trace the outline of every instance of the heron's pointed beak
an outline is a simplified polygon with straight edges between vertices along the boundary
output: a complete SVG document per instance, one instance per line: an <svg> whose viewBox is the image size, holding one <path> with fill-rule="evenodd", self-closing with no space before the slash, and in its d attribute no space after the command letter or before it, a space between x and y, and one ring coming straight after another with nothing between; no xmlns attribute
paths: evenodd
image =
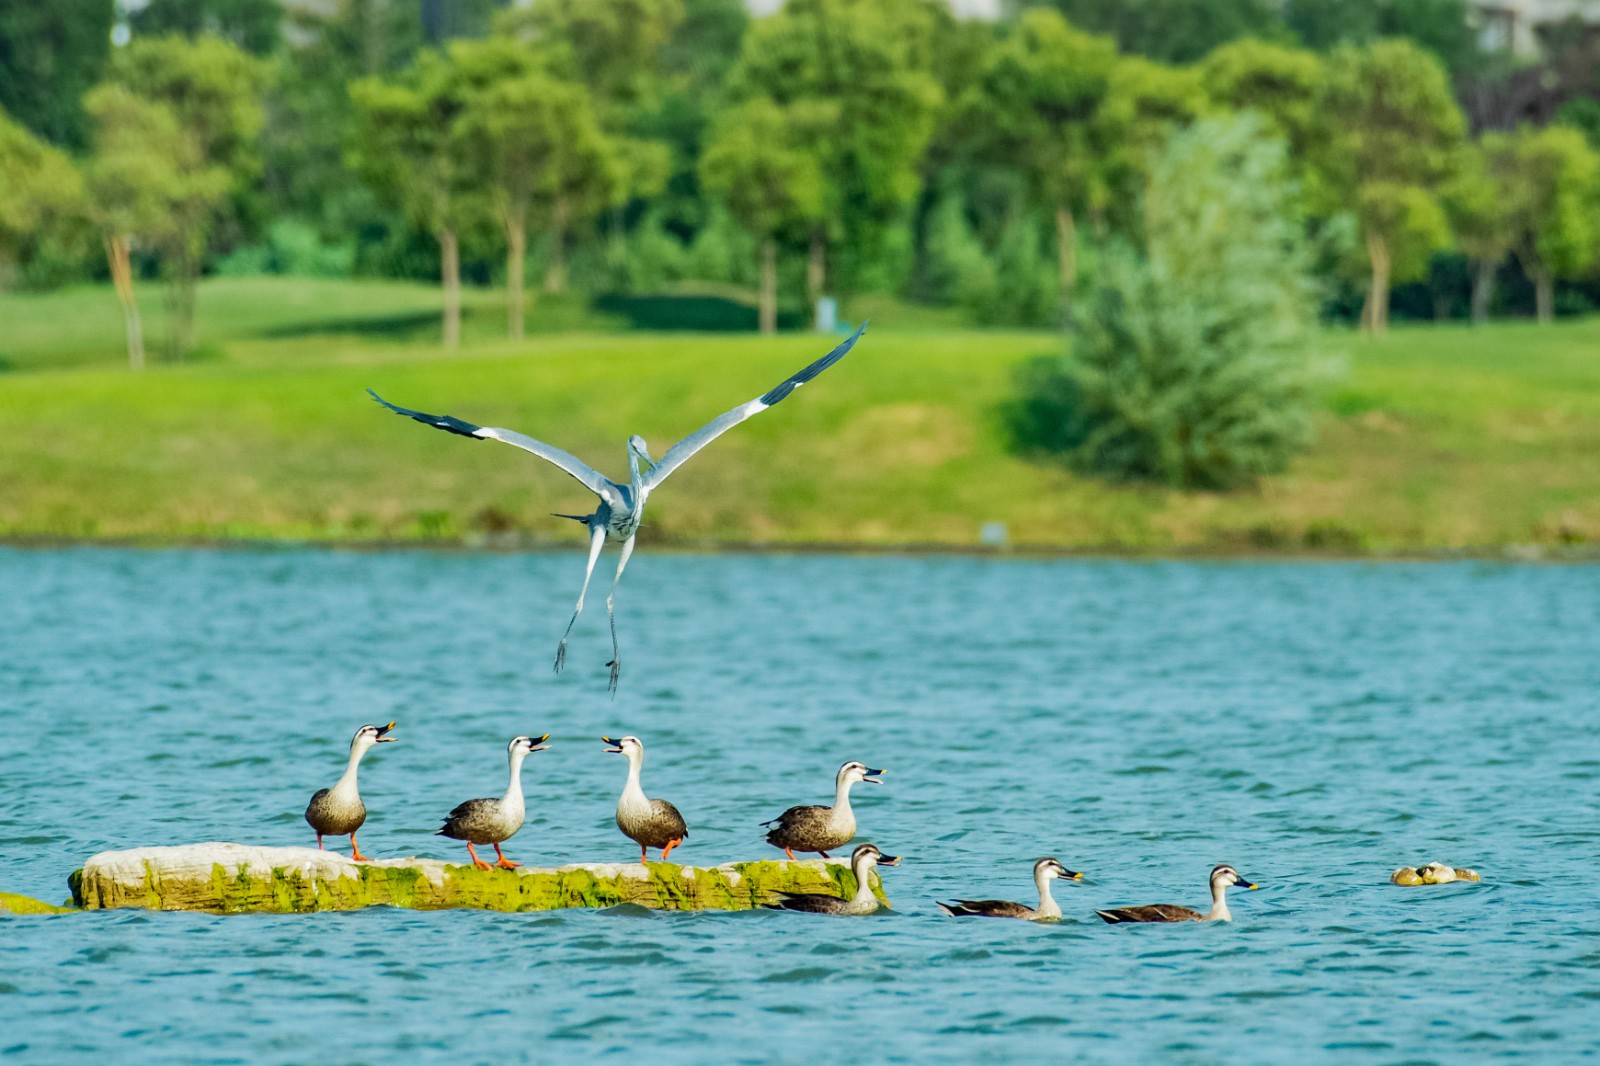
<svg viewBox="0 0 1600 1066"><path fill-rule="evenodd" d="M396 726L396 722L392 721L378 728L377 733L376 742L395 742L396 738L388 735Z"/></svg>

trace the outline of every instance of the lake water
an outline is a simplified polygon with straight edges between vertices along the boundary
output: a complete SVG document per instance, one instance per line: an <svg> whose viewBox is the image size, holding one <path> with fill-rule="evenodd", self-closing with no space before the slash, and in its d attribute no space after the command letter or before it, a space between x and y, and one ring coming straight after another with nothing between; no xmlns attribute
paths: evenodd
<svg viewBox="0 0 1600 1066"><path fill-rule="evenodd" d="M335 779L356 726L396 718L400 743L378 749L363 767L364 851L464 858L464 848L430 833L457 800L502 791L507 738L550 731L555 749L532 756L525 778L531 819L507 853L535 865L632 857L611 819L625 770L597 738L632 731L646 740L645 788L682 808L692 833L676 857L695 864L770 856L757 824L796 802L827 802L835 768L848 757L890 769L886 786L854 791L863 836L906 859L884 876L896 913L861 920L785 914L370 912L239 918L129 911L0 920L0 1055L8 1062L287 1062L649 1059L652 1063L1004 1061L1397 1063L1572 1059L1600 1048L1600 738L1600 568L1464 564L1203 563L638 555L618 596L625 670L616 702L606 698L604 599L594 596L560 678L549 665L581 573L581 555L70 550L0 552L0 889L60 901L68 872L102 848L213 840L310 845L301 815L309 792ZM1055 889L1069 919L1055 926L942 918L934 897L1031 898L1030 862L1050 853L1090 879ZM1263 887L1233 894L1234 923L1110 928L1095 908L1155 901L1204 905L1206 871L1227 860ZM1404 889L1386 883L1393 867L1433 859L1481 870L1483 884Z"/></svg>

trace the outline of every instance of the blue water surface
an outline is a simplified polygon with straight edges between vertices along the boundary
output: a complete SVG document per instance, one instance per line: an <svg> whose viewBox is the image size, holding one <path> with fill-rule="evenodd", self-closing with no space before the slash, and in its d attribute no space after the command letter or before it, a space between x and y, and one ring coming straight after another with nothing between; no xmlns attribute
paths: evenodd
<svg viewBox="0 0 1600 1066"><path fill-rule="evenodd" d="M507 853L534 866L633 857L611 820L625 766L600 751L599 735L633 732L646 740L645 788L682 808L692 833L675 859L698 864L772 856L757 825L793 803L827 801L836 766L850 757L890 769L888 785L855 790L862 835L906 860L884 876L896 913L861 920L778 913L653 914L632 908L531 914L368 912L234 917L127 911L0 919L0 1057L21 1063L462 1061L947 1062L974 1061L1406 1063L1576 1059L1600 1048L1600 739L1600 568L1464 564L1200 563L639 554L618 596L625 668L619 697L607 699L604 600L593 595L562 676L549 667L582 570L579 556L0 549L0 889L60 901L67 874L100 849L211 840L309 845L305 799L337 776L356 726L395 718L401 743L377 750L362 769L370 854L465 857L432 831L454 802L504 788L504 743L515 733L554 734L525 773L530 819ZM952 896L1030 899L1029 864L1048 853L1089 877L1056 890L1068 919L1055 926L942 918L931 901ZM1264 887L1235 895L1233 924L1108 927L1094 909L1149 901L1204 905L1206 871L1227 860ZM1482 871L1482 884L1403 889L1386 883L1392 868L1434 859Z"/></svg>

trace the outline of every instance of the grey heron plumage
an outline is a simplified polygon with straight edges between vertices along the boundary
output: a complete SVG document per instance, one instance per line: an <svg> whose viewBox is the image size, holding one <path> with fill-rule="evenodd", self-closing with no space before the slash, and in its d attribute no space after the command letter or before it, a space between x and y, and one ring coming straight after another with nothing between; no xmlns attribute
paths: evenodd
<svg viewBox="0 0 1600 1066"><path fill-rule="evenodd" d="M474 439L501 441L536 455L566 472L598 497L598 508L588 516L559 515L585 523L589 531L590 544L584 580L572 617L557 649L554 668L558 673L564 665L568 638L583 609L589 583L603 546L608 541L621 543L619 562L606 603L613 643L609 689L615 694L621 667L614 612L614 593L631 556L646 499L672 472L726 431L782 401L797 388L818 376L848 353L866 329L865 322L847 340L762 395L728 411L676 443L658 461L651 458L644 440L636 434L627 441L630 477L626 483L611 480L566 451L509 429L479 426L451 416L427 414L390 403L368 388L371 397L389 410L435 428Z"/></svg>

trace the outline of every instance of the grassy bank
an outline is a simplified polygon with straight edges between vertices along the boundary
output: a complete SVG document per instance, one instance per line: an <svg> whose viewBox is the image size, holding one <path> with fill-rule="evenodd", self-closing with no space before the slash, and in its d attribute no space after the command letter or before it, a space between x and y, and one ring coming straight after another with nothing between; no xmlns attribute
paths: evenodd
<svg viewBox="0 0 1600 1066"><path fill-rule="evenodd" d="M518 429L563 445L616 477L625 472L624 438L639 431L658 453L688 430L771 385L827 347L816 337L577 332L539 335L518 346L488 338L499 307L480 293L478 337L456 356L440 354L427 331L437 296L421 286L265 280L211 282L201 293L203 361L132 375L118 367L116 304L101 290L0 299L0 536L140 539L211 538L418 540L499 535L576 542L578 529L548 514L588 508L587 494L555 469L505 446L455 439L381 412L361 391L369 384L397 403ZM1010 453L999 416L1017 361L1060 349L1055 334L957 330L903 312L872 332L850 359L780 408L741 427L683 468L651 503L646 538L685 544L976 545L982 522L1003 521L1017 546L1066 549L1422 551L1600 543L1600 322L1401 328L1381 342L1331 333L1326 344L1350 357L1350 373L1331 397L1316 449L1256 491L1211 495L1102 484Z"/></svg>

